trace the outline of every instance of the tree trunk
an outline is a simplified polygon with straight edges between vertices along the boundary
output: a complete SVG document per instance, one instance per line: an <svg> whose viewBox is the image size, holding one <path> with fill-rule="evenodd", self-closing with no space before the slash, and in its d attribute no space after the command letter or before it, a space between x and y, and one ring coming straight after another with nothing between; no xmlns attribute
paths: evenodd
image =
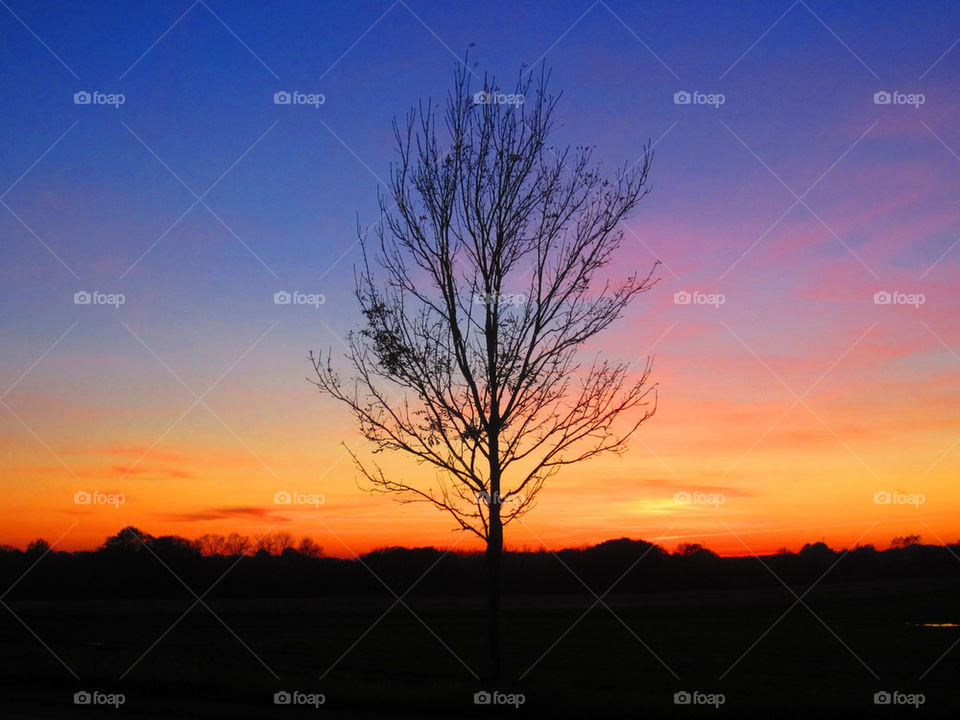
<svg viewBox="0 0 960 720"><path fill-rule="evenodd" d="M489 682L499 683L501 678L500 633L500 582L503 545L503 531L500 515L500 508L499 499L491 496L489 505L490 511L489 535L487 541L486 557L488 572L488 633L489 655Z"/></svg>

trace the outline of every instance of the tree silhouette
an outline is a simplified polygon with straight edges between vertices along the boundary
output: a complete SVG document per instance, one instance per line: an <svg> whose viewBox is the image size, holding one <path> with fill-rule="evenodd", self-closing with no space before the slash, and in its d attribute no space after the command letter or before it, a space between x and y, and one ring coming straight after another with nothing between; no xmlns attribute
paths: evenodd
<svg viewBox="0 0 960 720"><path fill-rule="evenodd" d="M152 547L155 541L154 537L144 532L133 526L125 526L115 535L107 538L99 549L102 551L107 551L138 552L143 550L147 547Z"/></svg>
<svg viewBox="0 0 960 720"><path fill-rule="evenodd" d="M355 294L366 323L347 338L350 380L343 381L329 353L310 354L319 390L346 404L374 452L398 450L435 469L435 479L389 477L376 462L353 459L373 490L398 494L401 501L426 501L451 514L460 529L476 534L487 546L490 677L500 677L499 588L504 526L529 510L546 480L563 468L607 452L625 450L625 442L655 410L655 386L649 385L650 360L631 378L631 364L581 359L583 345L614 322L635 297L655 285L655 268L613 282L596 276L612 259L623 238L618 225L648 192L647 178L652 156L647 146L638 162L607 180L593 162L591 148L554 148L547 142L554 128L558 97L548 93L549 73L542 67L535 77L522 72L511 95L500 93L493 78L484 77L482 90L474 94L467 65L458 68L442 111L428 99L409 112L405 122L393 121L399 159L391 168L389 190L378 194L381 217L372 240L358 227L364 266L357 272Z"/></svg>
<svg viewBox="0 0 960 720"><path fill-rule="evenodd" d="M897 536L892 539L890 546L895 549L901 549L920 544L921 538L920 534L910 534L912 535L901 536Z"/></svg>
<svg viewBox="0 0 960 720"><path fill-rule="evenodd" d="M26 555L33 557L38 557L47 553L50 549L49 543L42 538L38 538L29 544L26 549Z"/></svg>
<svg viewBox="0 0 960 720"><path fill-rule="evenodd" d="M284 550L294 547L294 537L288 532L282 531L272 534L264 534L255 541L253 545L257 552L263 551L271 555L278 555L282 554Z"/></svg>
<svg viewBox="0 0 960 720"><path fill-rule="evenodd" d="M309 557L320 557L323 553L323 548L319 545L310 537L303 537L298 544L296 549L299 554Z"/></svg>

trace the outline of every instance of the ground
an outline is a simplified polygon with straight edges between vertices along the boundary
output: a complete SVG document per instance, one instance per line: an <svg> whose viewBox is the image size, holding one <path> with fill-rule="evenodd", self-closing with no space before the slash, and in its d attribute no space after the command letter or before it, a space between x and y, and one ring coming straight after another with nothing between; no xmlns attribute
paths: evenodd
<svg viewBox="0 0 960 720"><path fill-rule="evenodd" d="M504 657L508 681L495 688L472 677L484 673L485 623L482 598L405 597L416 616L392 599L205 600L228 628L198 605L148 651L194 600L5 602L81 678L77 681L11 613L0 615L2 718L135 717L139 718L446 717L522 716L542 709L551 717L666 717L702 714L788 716L833 707L855 717L888 717L906 710L873 704L876 692L923 693L925 702L917 716L947 715L960 701L960 649L947 652L960 637L960 628L932 628L919 625L960 621L960 578L819 585L804 600L816 614L798 604L771 630L767 630L797 600L785 589L611 595L601 604L577 621L596 599L588 594L505 598ZM73 705L73 693L83 690L125 694L121 709ZM324 694L320 708L273 705L273 694L282 690ZM486 689L525 696L521 708L474 705L474 693ZM724 694L721 708L675 705L674 694L680 691Z"/></svg>

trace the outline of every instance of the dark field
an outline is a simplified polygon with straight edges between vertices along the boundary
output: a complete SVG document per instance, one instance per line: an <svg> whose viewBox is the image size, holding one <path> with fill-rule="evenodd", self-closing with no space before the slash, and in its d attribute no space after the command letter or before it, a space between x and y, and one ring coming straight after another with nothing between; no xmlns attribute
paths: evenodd
<svg viewBox="0 0 960 720"><path fill-rule="evenodd" d="M81 677L77 681L9 611L0 615L2 717L19 718L130 717L339 717L528 715L542 709L553 717L619 717L793 715L836 708L838 717L941 716L955 716L960 698L960 650L947 653L928 674L928 669L960 639L960 628L923 628L914 624L960 621L960 578L847 583L817 586L803 599L829 629L802 604L796 606L731 669L727 671L796 600L785 588L611 595L604 599L619 618L599 604L567 632L595 600L590 594L505 598L505 674L520 679L496 689L525 694L521 708L473 705L474 692L488 687L471 674L483 675L485 655L485 616L481 598L404 597L421 621L392 598L205 600L230 629L198 605L148 651L195 600L5 601L43 641ZM73 705L73 694L80 690L125 694L126 702L118 709ZM873 694L882 690L925 694L922 708L875 706ZM283 689L326 696L320 708L273 705L273 693ZM725 694L722 707L674 705L674 693L681 690ZM677 674L677 678L644 647L644 642Z"/></svg>

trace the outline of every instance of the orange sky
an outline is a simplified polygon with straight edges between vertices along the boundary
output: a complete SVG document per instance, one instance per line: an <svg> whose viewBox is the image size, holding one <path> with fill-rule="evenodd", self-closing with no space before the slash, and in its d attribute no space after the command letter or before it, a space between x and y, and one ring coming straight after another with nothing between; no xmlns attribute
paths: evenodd
<svg viewBox="0 0 960 720"><path fill-rule="evenodd" d="M633 439L629 452L568 469L547 484L534 511L508 528L507 544L514 547L573 547L622 536L655 540L671 550L680 542L700 542L722 554L765 553L822 539L835 548L870 542L885 547L892 536L916 532L932 543L960 538L956 409L947 392L956 381L951 358L934 337L916 333L914 350L897 352L897 324L871 305L863 312L861 333L828 339L805 358L769 352L760 360L741 344L755 342L749 327L734 335L731 316L715 318L704 309L689 315L654 300L651 315L665 314L642 332L656 356L655 375L661 386L659 411ZM117 385L106 409L80 393L64 393L69 378L99 375L101 368L76 369L68 354L50 353L10 394L2 450L5 490L0 541L19 546L41 536L65 549L90 549L127 523L154 534L257 533L282 530L314 537L330 555L344 556L388 545L476 548L475 539L453 532L445 514L422 505L405 505L358 489L356 473L338 442L359 443L344 414L303 380L289 379L269 401L252 389L264 362L275 354L264 346L251 352L202 402L183 415L195 399L158 362L152 367L150 388ZM76 492L123 493L122 505L78 505L73 500ZM274 504L275 492L323 496L316 506ZM381 459L387 468L406 477L431 477L398 457ZM893 371L918 353L926 354L923 373ZM710 345L714 354L706 364L688 353L691 343ZM614 348L632 335L629 319L611 336ZM823 376L799 404L787 386L799 395ZM876 504L877 492L890 492L890 504ZM676 493L687 493L694 502L677 501Z"/></svg>

